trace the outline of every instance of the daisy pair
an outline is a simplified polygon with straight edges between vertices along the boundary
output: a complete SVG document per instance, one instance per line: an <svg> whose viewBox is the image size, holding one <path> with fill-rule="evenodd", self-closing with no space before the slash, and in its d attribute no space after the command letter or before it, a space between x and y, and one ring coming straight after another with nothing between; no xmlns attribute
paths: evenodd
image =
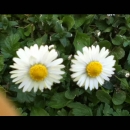
<svg viewBox="0 0 130 130"><path fill-rule="evenodd" d="M18 88L20 89L23 88L23 92L29 91L27 92L30 92L33 88L35 93L38 89L42 91L46 88L50 89L54 82L55 83L60 83L60 79L62 79L62 76L65 72L62 70L65 66L62 64L63 60L62 58L57 58L58 54L56 50L54 49L49 49L50 47L46 45L44 47L43 45L39 47L36 43L35 45L30 47L31 48L25 47L22 50L21 48L16 52L19 58L13 58L14 64L10 66L11 68L15 69L10 72L11 74L11 78L13 78L12 82L15 82L16 84L20 84ZM75 59L72 60L71 68L70 69L73 73L71 76L77 84L79 87L84 86L86 90L87 89L90 88L90 90L94 89L94 88L98 89L98 83L103 86L104 80L105 80L109 81L109 77L111 77L114 72L115 69L113 67L115 63L114 56L108 56L109 52L104 46L100 51L99 45L95 46L97 47L93 46L88 48L89 47L84 47L83 50L83 54L79 51L77 51L77 55L73 55Z"/></svg>

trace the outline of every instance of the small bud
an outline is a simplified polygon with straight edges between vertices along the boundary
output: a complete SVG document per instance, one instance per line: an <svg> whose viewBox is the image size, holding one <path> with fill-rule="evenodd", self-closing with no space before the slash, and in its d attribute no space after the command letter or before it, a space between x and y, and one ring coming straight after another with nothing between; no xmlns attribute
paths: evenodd
<svg viewBox="0 0 130 130"><path fill-rule="evenodd" d="M130 77L130 72L126 70L123 69L121 70L116 74L121 78L126 78Z"/></svg>
<svg viewBox="0 0 130 130"><path fill-rule="evenodd" d="M100 30L96 30L95 33L95 35L99 37L101 35L101 31Z"/></svg>
<svg viewBox="0 0 130 130"><path fill-rule="evenodd" d="M130 75L130 73L126 73L125 76L127 79Z"/></svg>
<svg viewBox="0 0 130 130"><path fill-rule="evenodd" d="M70 60L72 58L72 54L68 56L68 60Z"/></svg>
<svg viewBox="0 0 130 130"><path fill-rule="evenodd" d="M108 17L113 16L115 16L115 14L107 14Z"/></svg>
<svg viewBox="0 0 130 130"><path fill-rule="evenodd" d="M49 47L49 51L50 50L55 48L55 45L50 45Z"/></svg>

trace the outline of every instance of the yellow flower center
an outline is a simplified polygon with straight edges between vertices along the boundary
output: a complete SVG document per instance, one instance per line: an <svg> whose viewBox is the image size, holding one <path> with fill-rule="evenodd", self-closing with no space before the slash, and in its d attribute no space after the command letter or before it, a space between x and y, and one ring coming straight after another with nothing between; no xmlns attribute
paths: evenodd
<svg viewBox="0 0 130 130"><path fill-rule="evenodd" d="M86 70L87 74L91 77L95 77L99 76L102 71L102 66L100 62L93 61L91 62L86 66Z"/></svg>
<svg viewBox="0 0 130 130"><path fill-rule="evenodd" d="M33 80L38 81L42 81L46 76L47 78L48 73L47 69L44 65L40 64L35 64L37 65L32 66L29 71L30 76Z"/></svg>

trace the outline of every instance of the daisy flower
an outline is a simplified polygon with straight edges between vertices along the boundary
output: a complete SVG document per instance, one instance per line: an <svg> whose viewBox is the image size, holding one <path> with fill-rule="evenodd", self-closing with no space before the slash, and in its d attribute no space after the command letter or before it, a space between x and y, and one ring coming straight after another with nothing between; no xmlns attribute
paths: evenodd
<svg viewBox="0 0 130 130"><path fill-rule="evenodd" d="M84 86L85 90L87 90L89 88L91 90L95 88L96 89L98 89L98 82L101 86L102 85L104 84L104 80L109 81L109 77L111 77L114 72L115 68L112 67L115 65L114 55L108 56L109 52L107 48L106 50L104 46L100 51L99 45L95 46L92 45L92 47L85 47L81 50L83 50L83 53L82 53L79 51L77 51L77 55L74 55L75 60L73 58L71 66L70 71L74 72L73 73L71 76L77 84L79 87Z"/></svg>
<svg viewBox="0 0 130 130"><path fill-rule="evenodd" d="M11 78L13 78L12 82L15 82L15 84L20 84L18 88L20 89L23 88L23 92L29 91L27 92L30 92L33 88L35 93L38 89L42 91L45 88L51 89L51 87L53 84L54 83L60 83L60 79L62 79L62 76L60 75L64 74L64 71L60 70L65 67L65 66L60 63L64 62L62 58L58 58L57 60L58 54L55 49L49 50L49 48L47 45L38 47L37 43L29 48L28 47L24 47L24 49L21 48L16 52L18 56L18 58L13 58L14 64L10 66L11 68L15 69L10 72L11 74Z"/></svg>

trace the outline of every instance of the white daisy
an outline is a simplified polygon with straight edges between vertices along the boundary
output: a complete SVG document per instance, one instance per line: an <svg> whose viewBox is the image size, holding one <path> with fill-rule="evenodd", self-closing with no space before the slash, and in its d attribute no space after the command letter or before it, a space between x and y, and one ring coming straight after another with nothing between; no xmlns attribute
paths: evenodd
<svg viewBox="0 0 130 130"><path fill-rule="evenodd" d="M72 60L71 68L69 69L74 73L71 76L77 84L79 87L84 86L86 91L89 87L91 91L93 88L98 89L98 82L101 86L102 85L104 84L104 80L109 81L109 77L111 77L114 72L115 68L112 67L115 65L114 55L108 56L109 52L107 48L106 51L104 46L100 51L99 45L96 46L96 47L92 45L92 47L85 47L81 50L83 50L83 53L82 53L79 51L77 51L77 55L74 55L75 60Z"/></svg>
<svg viewBox="0 0 130 130"><path fill-rule="evenodd" d="M45 88L51 89L51 87L53 84L54 83L60 83L60 79L63 77L60 75L64 74L64 71L60 70L65 67L65 66L60 63L64 62L62 58L56 59L58 55L58 54L55 49L53 49L49 51L49 47L47 45L38 47L38 46L36 43L35 45L30 47L31 48L25 47L22 50L21 48L16 52L18 56L18 58L13 58L14 64L9 67L16 69L10 72L12 77L10 78L13 78L12 82L14 82L17 84L21 83L20 84L18 88L20 89L23 88L23 92L27 91L30 92L33 88L34 90L35 93L38 89L42 91Z"/></svg>

